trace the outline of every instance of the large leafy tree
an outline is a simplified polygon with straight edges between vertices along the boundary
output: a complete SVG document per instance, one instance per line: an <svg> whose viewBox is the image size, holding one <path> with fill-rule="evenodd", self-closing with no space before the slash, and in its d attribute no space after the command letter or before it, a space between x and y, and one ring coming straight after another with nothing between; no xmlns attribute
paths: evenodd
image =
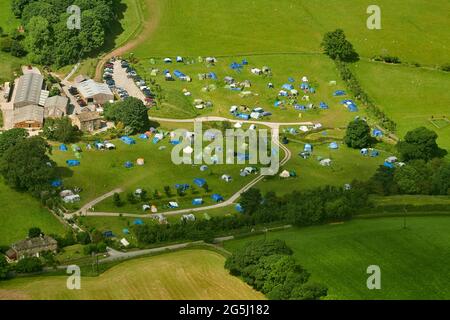
<svg viewBox="0 0 450 320"><path fill-rule="evenodd" d="M259 190L260 189L252 188L242 194L241 196L240 203L242 207L245 214L250 214L250 215L257 211L257 210L261 205L262 200L262 196Z"/></svg>
<svg viewBox="0 0 450 320"><path fill-rule="evenodd" d="M443 157L447 154L446 150L439 148L436 141L438 137L436 133L433 131L424 127L420 127L411 131L407 132L403 141L401 141L397 144L397 148L401 156L404 161L408 161L417 159L421 159L426 161L430 160L434 158L439 158Z"/></svg>
<svg viewBox="0 0 450 320"><path fill-rule="evenodd" d="M7 262L5 257L1 254L0 255L0 280L3 280L7 278L8 276L9 270L9 266L8 262Z"/></svg>
<svg viewBox="0 0 450 320"><path fill-rule="evenodd" d="M79 140L82 134L82 133L77 126L73 126L71 121L68 117L65 117L57 119L47 118L43 130L43 134L47 139L62 142L64 143L75 142Z"/></svg>
<svg viewBox="0 0 450 320"><path fill-rule="evenodd" d="M141 100L133 97L129 97L122 101L113 104L109 104L105 106L105 118L117 122L115 123L121 122L126 127L130 128L132 133L141 132L148 130L150 123L148 116L148 112L146 107Z"/></svg>
<svg viewBox="0 0 450 320"><path fill-rule="evenodd" d="M0 172L3 176L6 183L13 188L23 191L30 191L38 196L41 191L48 189L49 182L55 175L54 163L47 154L51 151L51 147L40 137L32 137L27 139L21 140L14 146L6 150L0 161Z"/></svg>
<svg viewBox="0 0 450 320"><path fill-rule="evenodd" d="M360 148L369 147L372 143L372 138L370 134L370 128L366 121L359 119L355 119L354 121L350 122L348 126L346 131L346 135L344 141L349 147L358 149Z"/></svg>
<svg viewBox="0 0 450 320"><path fill-rule="evenodd" d="M347 40L343 30L341 29L334 30L336 31L326 33L321 44L324 49L325 54L327 54L330 58L334 60L338 60L346 62L351 62L358 61L359 57L358 53L354 50L353 45Z"/></svg>
<svg viewBox="0 0 450 320"><path fill-rule="evenodd" d="M26 29L27 33L24 42L25 47L30 54L30 60L36 63L47 64L53 62L52 55L52 50L53 45L50 26L48 20L40 16L36 16L31 18L29 23L27 24Z"/></svg>
<svg viewBox="0 0 450 320"><path fill-rule="evenodd" d="M444 163L435 171L432 177L432 181L433 191L434 194L446 195L450 195L450 163Z"/></svg>
<svg viewBox="0 0 450 320"><path fill-rule="evenodd" d="M401 193L408 194L430 194L432 190L432 183L431 179L432 175L432 171L429 165L423 160L413 160L406 165L395 170L394 180L398 186Z"/></svg>
<svg viewBox="0 0 450 320"><path fill-rule="evenodd" d="M24 140L28 135L27 131L25 129L19 128L14 128L3 132L0 136L0 158L6 150L15 145L20 141Z"/></svg>

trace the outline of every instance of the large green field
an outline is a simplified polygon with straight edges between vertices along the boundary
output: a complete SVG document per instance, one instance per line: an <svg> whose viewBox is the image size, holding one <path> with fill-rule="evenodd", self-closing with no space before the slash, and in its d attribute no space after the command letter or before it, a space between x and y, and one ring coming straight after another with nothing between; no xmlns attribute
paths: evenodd
<svg viewBox="0 0 450 320"><path fill-rule="evenodd" d="M450 79L450 75L444 72L404 66L398 66L362 61L354 65L353 68L363 87L369 95L382 110L397 123L398 134L402 139L406 132L417 127L424 126L435 131L439 136L438 142L440 146L450 150L450 123L445 127L440 129L435 126L429 121L432 117L439 118L445 116L448 120L450 117Z"/></svg>
<svg viewBox="0 0 450 320"><path fill-rule="evenodd" d="M42 207L38 201L27 194L17 192L7 187L0 179L0 245L10 245L14 242L26 238L30 227L38 227L47 234L55 233L60 234L64 234L64 227L61 222L50 213L46 208Z"/></svg>
<svg viewBox="0 0 450 320"><path fill-rule="evenodd" d="M237 278L230 275L223 267L225 259L220 254L205 250L185 250L153 257L137 259L121 263L97 277L81 277L81 290L68 290L66 286L67 276L44 276L29 278L14 279L10 281L4 281L0 283L0 299L80 299L95 300L108 299L159 300L186 299L195 300L224 299L228 300L241 299L257 300L264 299L263 295L257 292Z"/></svg>
<svg viewBox="0 0 450 320"><path fill-rule="evenodd" d="M450 262L450 240L448 233L450 222L450 217L407 217L407 228L403 230L403 218L356 219L340 224L332 224L270 233L266 234L268 239L283 239L294 251L294 255L303 266L312 273L313 279L326 285L329 289L328 299L450 299L450 270L447 266ZM381 270L381 290L368 290L366 286L367 275L366 270L369 265L378 265ZM240 247L246 242L263 236L226 241L225 248L232 251Z"/></svg>
<svg viewBox="0 0 450 320"><path fill-rule="evenodd" d="M450 40L450 32L448 28L450 4L445 0L426 2L420 0L410 1L394 1L383 0L376 3L381 7L382 30L370 30L366 27L367 9L374 2L367 0L330 0L325 2L316 0L301 0L297 1L283 0L278 1L262 0L257 1L247 0L216 1L186 0L160 0L159 4L161 13L159 25L151 37L134 51L140 57L175 55L234 55L255 53L320 52L320 43L325 32L339 28L344 29L360 54L366 57L371 57L376 54L387 53L399 56L406 60L419 62L432 65L448 62L448 44Z"/></svg>

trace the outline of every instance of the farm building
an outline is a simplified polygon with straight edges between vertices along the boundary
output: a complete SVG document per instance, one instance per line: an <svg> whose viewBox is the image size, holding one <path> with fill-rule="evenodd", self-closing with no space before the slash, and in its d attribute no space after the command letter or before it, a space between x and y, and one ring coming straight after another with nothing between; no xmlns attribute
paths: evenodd
<svg viewBox="0 0 450 320"><path fill-rule="evenodd" d="M99 83L91 79L87 80L81 82L77 84L77 88L81 95L88 103L103 104L112 100L114 100L114 96L107 84Z"/></svg>
<svg viewBox="0 0 450 320"><path fill-rule="evenodd" d="M57 96L52 96L54 97L49 97L46 101L44 107L44 117L47 118L59 118L65 116L67 113L68 104L69 100L67 97Z"/></svg>
<svg viewBox="0 0 450 320"><path fill-rule="evenodd" d="M81 131L93 131L97 130L101 128L102 120L102 118L99 113L95 112L89 112L83 112L79 114L72 117L72 121L73 125L77 126Z"/></svg>
<svg viewBox="0 0 450 320"><path fill-rule="evenodd" d="M19 260L26 257L30 257L34 256L39 257L40 253L46 251L56 252L58 247L57 245L57 241L49 236L45 235L43 236L22 240L11 245L11 248L6 252L6 256L12 261Z"/></svg>
<svg viewBox="0 0 450 320"><path fill-rule="evenodd" d="M44 108L36 105L29 105L15 109L14 110L14 128L31 128L38 129L42 128L44 119Z"/></svg>

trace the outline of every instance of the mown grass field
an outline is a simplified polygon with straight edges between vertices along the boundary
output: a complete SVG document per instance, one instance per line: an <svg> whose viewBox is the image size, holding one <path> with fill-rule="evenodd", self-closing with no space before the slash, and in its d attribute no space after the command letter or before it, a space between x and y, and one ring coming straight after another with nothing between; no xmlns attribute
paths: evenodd
<svg viewBox="0 0 450 320"><path fill-rule="evenodd" d="M429 121L432 117L439 118L443 117L450 118L450 79L450 75L444 72L404 66L397 66L361 61L352 66L362 86L379 107L390 117L397 123L397 133L401 139L408 131L421 126L424 126L434 131L439 135L438 144L445 149L450 150L450 126L440 129L435 126Z"/></svg>
<svg viewBox="0 0 450 320"><path fill-rule="evenodd" d="M86 150L85 144L78 144L83 150L80 166L61 171L65 187L68 188L77 186L82 188L80 205L118 187L123 188L122 200L126 203L121 207L116 207L113 203L112 198L108 198L95 206L94 211L101 211L135 213L143 213L142 204L131 205L126 200L126 194L134 191L138 188L144 188L151 197L157 189L163 198L150 202L155 204L160 211L170 201L178 201L180 208L192 207L191 202L193 198L203 198L205 205L213 203L211 194L218 193L226 199L254 178L254 174L243 178L239 174L241 169L249 165L228 165L224 164L218 165L210 165L206 171L200 171L200 165L175 165L171 159L172 146L169 142L169 136L157 144L153 144L151 140L143 140L136 137L136 145L127 145L118 139L112 141L116 146L116 150L108 151ZM69 159L75 159L72 151L60 152L55 145L53 152L53 159L62 167L67 167L65 161ZM209 188L209 193L192 183L194 178L203 178L207 181ZM177 196L175 184L189 184L190 188L183 197ZM220 178L224 174L228 174L233 178L231 182L226 182ZM164 186L170 186L172 196L168 198L164 192ZM136 166L136 160L141 157L145 159L145 166ZM128 169L123 166L127 160L135 163L134 167ZM165 149L159 150L162 145Z"/></svg>
<svg viewBox="0 0 450 320"><path fill-rule="evenodd" d="M312 273L312 279L325 284L329 289L328 299L450 299L450 270L447 266L450 262L450 240L448 233L450 222L450 217L407 217L407 229L403 229L403 218L357 219L341 224L334 224L275 232L266 234L268 239L283 239L294 251L294 255L303 266ZM368 275L366 271L369 265L378 265L381 270L381 290L368 290L366 286ZM224 244L226 249L232 251L240 247L248 241L264 237L263 236L228 241Z"/></svg>
<svg viewBox="0 0 450 320"><path fill-rule="evenodd" d="M34 227L39 227L44 233L49 234L53 233L60 234L64 234L65 228L58 219L53 216L46 208L42 207L38 201L29 195L15 191L6 186L0 178L0 245L10 245L14 242L23 239L27 237L29 228Z"/></svg>
<svg viewBox="0 0 450 320"><path fill-rule="evenodd" d="M97 277L81 277L81 290L68 290L66 286L67 276L43 276L28 278L14 279L10 281L4 281L0 283L0 299L80 299L95 300L106 299L161 300L184 299L203 300L216 299L220 300L249 299L265 299L262 294L254 290L237 278L230 275L223 267L225 259L220 254L205 250L185 250L147 258L137 259L120 263Z"/></svg>
<svg viewBox="0 0 450 320"><path fill-rule="evenodd" d="M344 84L340 79L331 60L322 55L308 54L288 54L290 55L239 56L219 58L215 66L209 66L204 62L198 62L197 57L187 57L185 63L164 64L162 59L155 59L156 64L152 65L148 59L141 60L136 65L139 74L147 80L154 79L162 86L164 98L162 108L153 108L150 114L154 116L177 118L192 118L196 116L215 115L233 118L229 111L232 105L247 106L251 109L258 106L273 114L264 121L292 122L313 121L319 121L327 126L334 127L343 126L356 115L348 111L340 103L343 97L333 97L333 92L338 89L343 89ZM305 105L312 102L317 108L322 100L329 105L330 109L326 110L315 109L302 112L295 110L293 105L288 104L288 99L277 96L285 83L290 83L299 91L298 104ZM251 95L242 97L239 91L233 91L225 87L223 79L229 75L239 82L247 80L251 81L251 87L243 90L250 91ZM178 80L172 81L165 81L161 71L166 69L171 71L178 70L193 78L192 83ZM299 88L302 76L307 76L312 86L316 89L316 93L308 94L310 101L302 101L303 93ZM250 68L261 68L266 65L272 69L272 76L253 75ZM200 99L213 102L213 107L198 110L194 106L194 99ZM239 72L231 69L230 64L234 62L240 62L245 59L250 63ZM217 75L218 80L198 80L198 74L213 72ZM153 78L149 72L153 67L160 70L160 74ZM284 107L275 107L274 102L278 99L286 102ZM183 94L183 88L191 92L191 96L186 98ZM204 92L208 86L216 86L214 90ZM337 85L329 85L330 81L337 81ZM268 83L273 83L274 89L268 88ZM294 79L292 83L288 81L290 77Z"/></svg>
<svg viewBox="0 0 450 320"><path fill-rule="evenodd" d="M253 53L314 52L320 51L320 43L325 32L339 28L344 29L357 50L362 56L371 57L376 54L386 53L399 56L405 60L434 65L448 62L448 44L450 40L449 21L447 13L450 9L450 4L445 0L425 2L419 0L411 1L393 1L383 0L376 3L381 8L382 30L369 30L365 24L369 15L365 12L373 2L366 0L343 1L331 0L326 2L314 0L302 0L293 2L288 0L274 1L267 0L253 1L249 0L213 1L206 2L199 0L162 0L158 2L160 9L160 22L155 32L134 51L139 57L145 58L153 56L178 55L236 55Z"/></svg>

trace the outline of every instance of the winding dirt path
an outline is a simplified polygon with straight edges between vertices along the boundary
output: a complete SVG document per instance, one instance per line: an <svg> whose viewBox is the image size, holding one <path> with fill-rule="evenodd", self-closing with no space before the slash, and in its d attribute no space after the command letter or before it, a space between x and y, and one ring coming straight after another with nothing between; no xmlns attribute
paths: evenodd
<svg viewBox="0 0 450 320"><path fill-rule="evenodd" d="M95 79L100 82L102 74L103 67L107 61L113 57L122 55L131 50L146 40L155 31L160 19L160 8L158 5L158 1L154 0L145 0L149 17L148 19L144 19L143 13L139 14L140 21L135 22L143 26L139 26L132 35L130 40L125 43L124 45L117 48L101 57L100 61L97 65L95 73ZM138 6L138 10L142 9L140 3ZM139 3L143 0L133 0ZM138 31L138 35L134 34Z"/></svg>

